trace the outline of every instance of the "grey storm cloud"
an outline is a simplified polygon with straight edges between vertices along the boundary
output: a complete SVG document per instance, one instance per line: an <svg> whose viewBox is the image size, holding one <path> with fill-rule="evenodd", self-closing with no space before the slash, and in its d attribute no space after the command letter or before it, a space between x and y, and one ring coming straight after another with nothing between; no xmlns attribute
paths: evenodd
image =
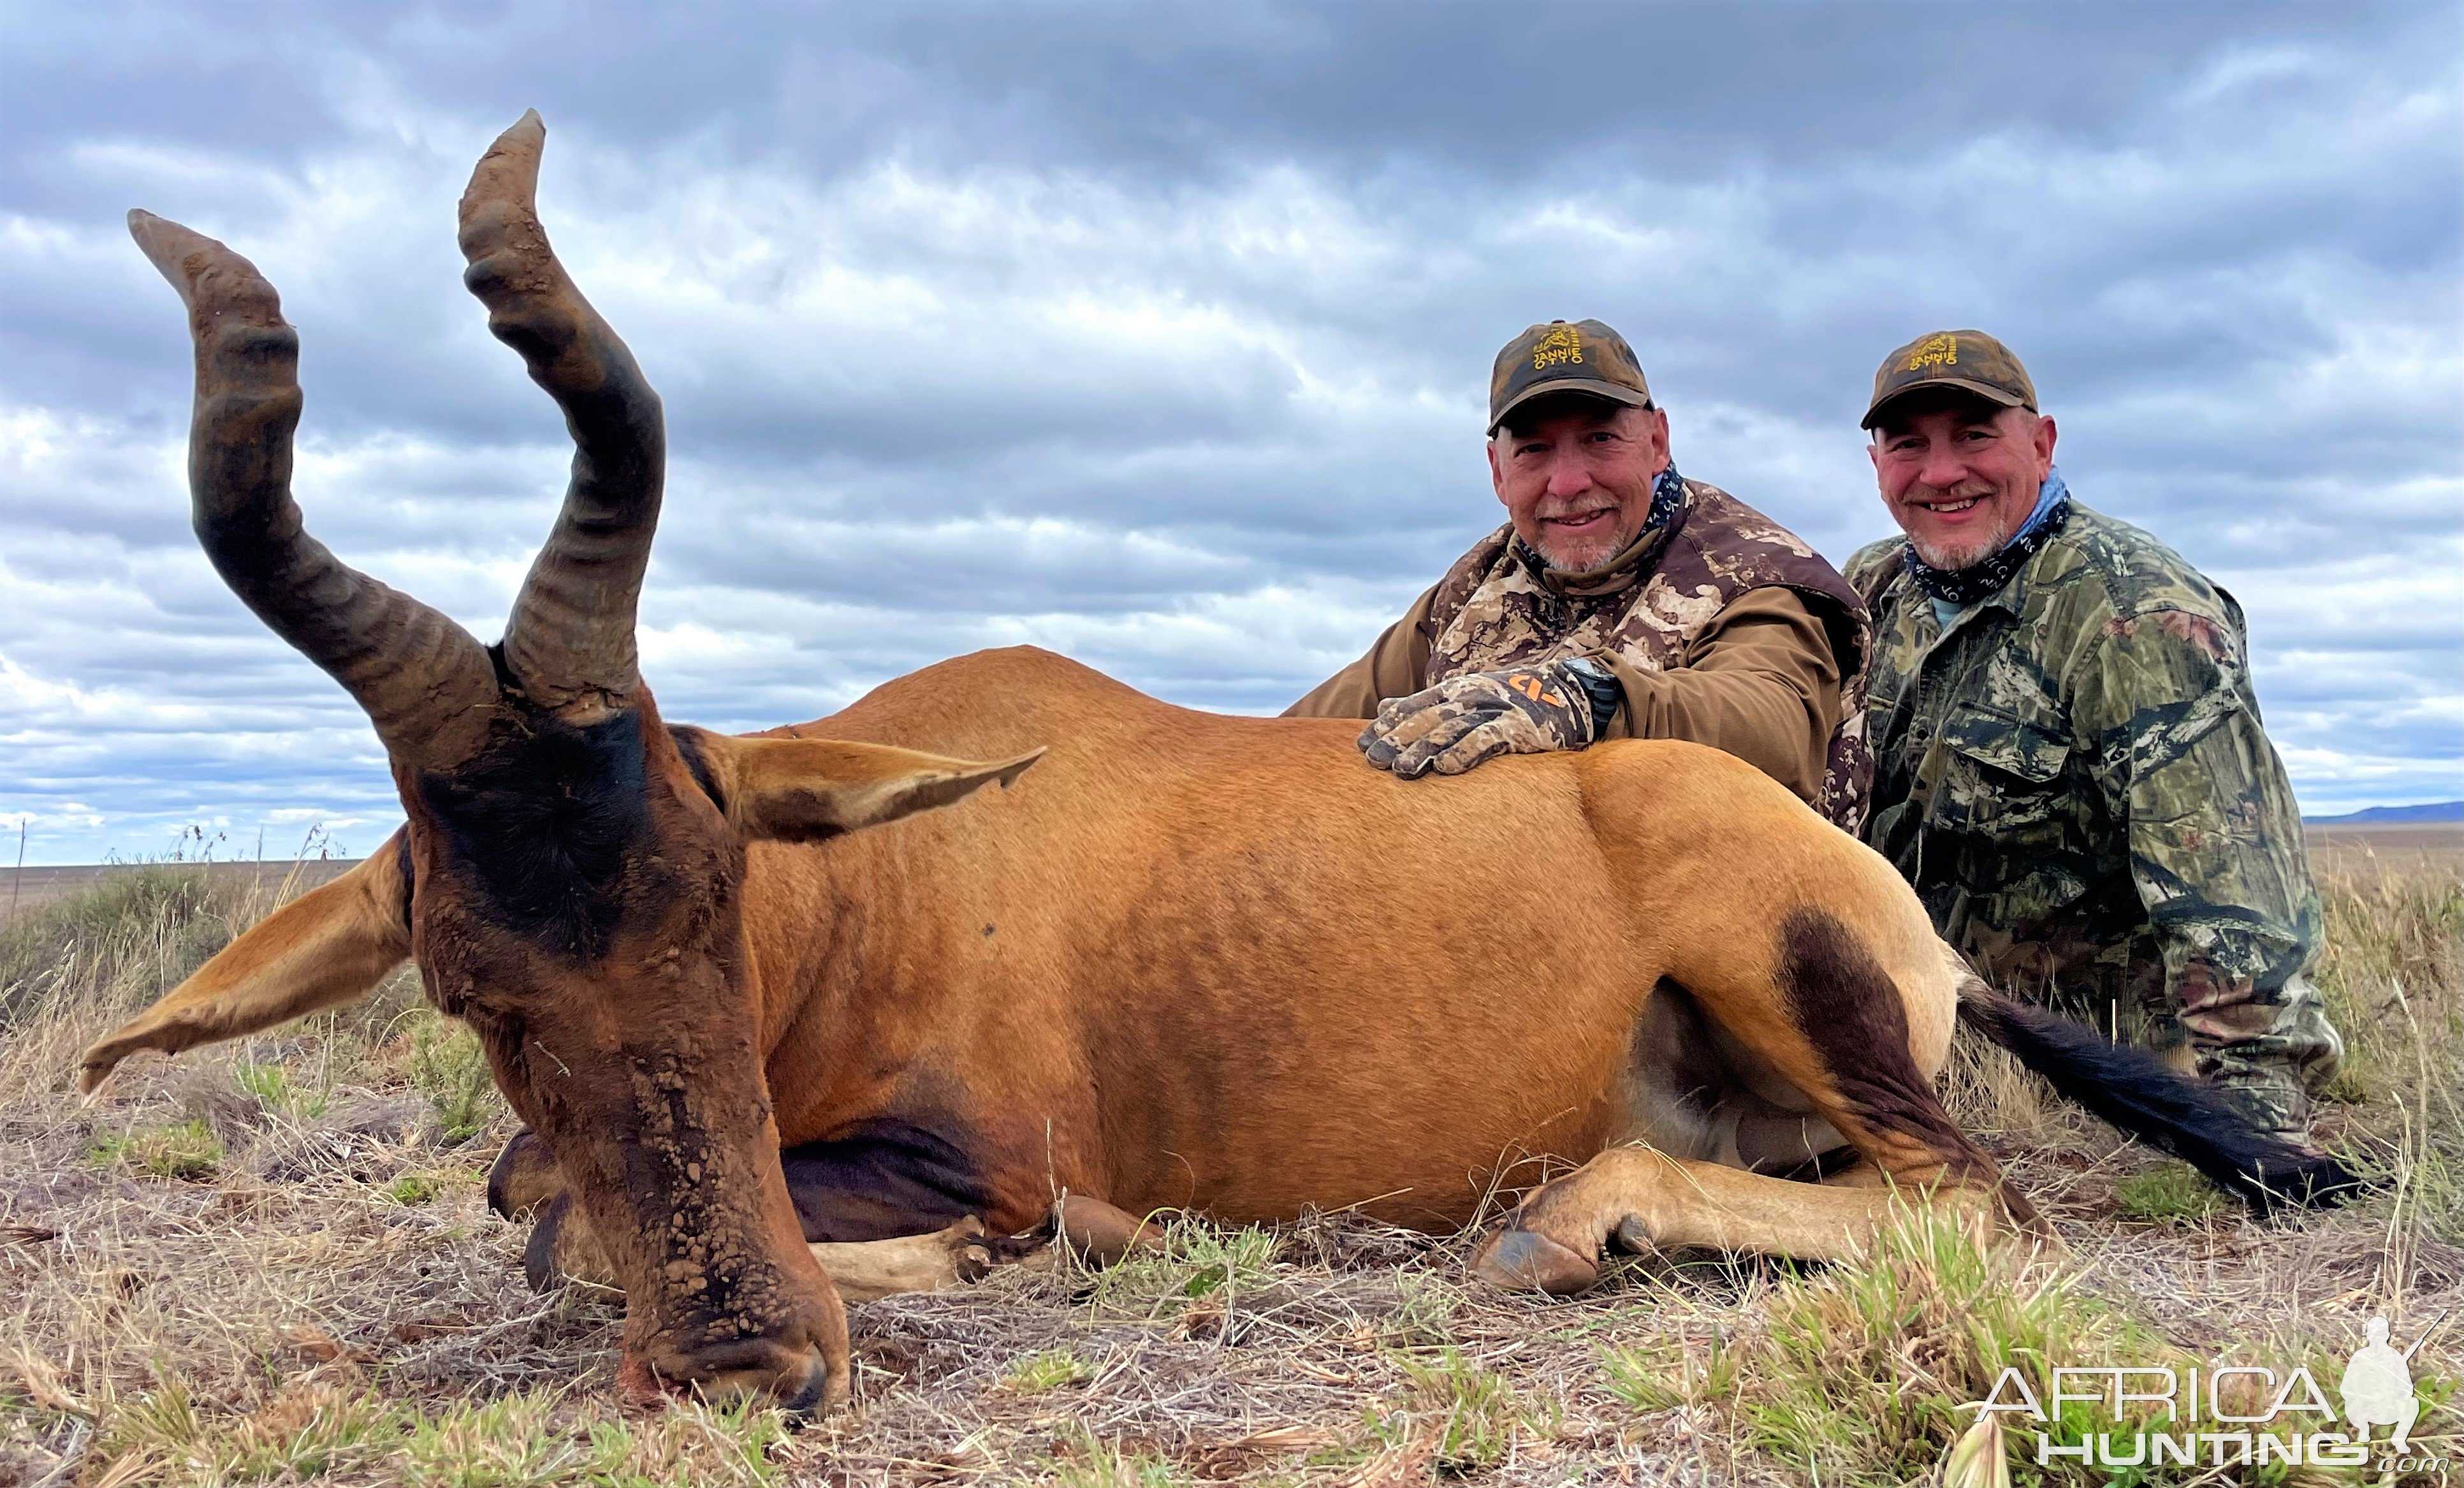
<svg viewBox="0 0 2464 1488"><path fill-rule="evenodd" d="M189 358L174 299L127 244L121 214L139 204L225 238L266 269L301 331L307 404L297 489L321 538L492 638L564 478L562 426L460 288L451 203L480 148L529 105L551 125L541 208L562 255L663 392L673 451L668 510L644 604L644 656L669 713L729 728L808 718L945 654L1031 641L1189 705L1271 711L1352 656L1497 516L1479 445L1489 358L1529 320L1598 315L1630 335L1673 419L1678 461L1785 520L1837 558L1886 531L1855 423L1881 354L1923 330L1980 324L2028 358L2082 499L2158 532L2244 601L2268 719L2311 810L2456 796L2464 755L2464 21L2451 6L1799 4L1499 7L848 5L0 6L0 819L27 821L35 862L149 851L190 823L280 848L319 822L363 850L395 815L376 741L340 691L264 632L215 580L187 531L183 463Z"/></svg>

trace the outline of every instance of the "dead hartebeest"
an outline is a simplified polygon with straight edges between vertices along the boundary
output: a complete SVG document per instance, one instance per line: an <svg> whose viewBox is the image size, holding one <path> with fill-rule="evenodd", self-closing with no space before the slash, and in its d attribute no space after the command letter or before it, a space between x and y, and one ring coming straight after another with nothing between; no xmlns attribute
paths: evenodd
<svg viewBox="0 0 2464 1488"><path fill-rule="evenodd" d="M340 562L305 533L288 488L297 415L297 339L265 278L224 245L139 211L131 231L187 304L198 366L190 463L196 533L239 598L363 706L385 747L408 822L364 864L277 912L85 1057L89 1089L129 1053L225 1039L360 996L408 958L437 1007L472 1025L526 1131L498 1178L518 1204L558 1195L627 1293L626 1363L634 1379L819 1402L845 1386L848 1340L827 1266L860 1271L866 1246L976 1217L1000 1232L1034 1226L1065 1192L1137 1213L1172 1206L1242 1222L1347 1206L1429 1228L1461 1226L1524 1157L1582 1164L1527 1195L1476 1262L1490 1280L1564 1290L1589 1283L1609 1242L1840 1256L1873 1231L1897 1187L2026 1226L2034 1215L1940 1106L1931 1088L1962 1015L2122 1127L2164 1143L2251 1197L2326 1195L2351 1182L2333 1163L2251 1136L2214 1097L2157 1063L1987 993L1938 937L1886 863L1746 764L1705 747L1641 741L1497 761L1458 779L1404 782L1360 762L1350 723L1215 716L1162 705L1056 656L1027 648L966 656L892 682L823 722L742 738L665 723L637 671L633 619L664 482L662 407L629 354L551 253L533 205L543 126L528 115L486 152L460 205L467 284L564 414L578 451L563 507L495 646Z"/></svg>

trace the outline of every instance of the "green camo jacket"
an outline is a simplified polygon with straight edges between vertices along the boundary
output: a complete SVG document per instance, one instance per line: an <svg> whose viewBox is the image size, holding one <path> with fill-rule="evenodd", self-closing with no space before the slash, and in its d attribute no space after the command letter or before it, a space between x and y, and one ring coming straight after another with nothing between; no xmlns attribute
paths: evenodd
<svg viewBox="0 0 2464 1488"><path fill-rule="evenodd" d="M2073 502L2068 523L2000 591L1954 615L1947 632L1903 567L1903 537L1870 544L1852 558L1846 576L1871 607L1877 641L1867 706L1876 778L1864 837L1914 884L1940 931L2003 989L2064 1003L2103 1022L2118 1004L2139 1009L2154 1043L2240 1095L2268 1127L2299 1131L2306 1118L2304 1092L2332 1073L2342 1048L2304 973L2318 940L2320 912L2293 793L2261 721L2247 667L2243 615L2234 600L2151 536Z"/></svg>

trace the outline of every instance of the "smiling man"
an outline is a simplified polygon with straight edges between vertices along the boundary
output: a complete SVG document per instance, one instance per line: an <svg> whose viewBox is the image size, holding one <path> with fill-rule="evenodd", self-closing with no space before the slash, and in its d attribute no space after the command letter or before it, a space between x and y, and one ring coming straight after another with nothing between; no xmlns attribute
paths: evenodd
<svg viewBox="0 0 2464 1488"><path fill-rule="evenodd" d="M1509 520L1475 545L1354 663L1297 702L1286 715L1372 719L1358 741L1370 763L1405 777L1463 772L1502 754L1578 749L1604 737L1685 738L1725 750L1759 767L1852 832L1861 819L1869 772L1861 695L1870 634L1863 607L1837 571L1796 536L1715 487L1680 477L1670 456L1669 426L1625 339L1597 319L1532 325L1501 351L1491 378L1487 454L1493 488Z"/></svg>
<svg viewBox="0 0 2464 1488"><path fill-rule="evenodd" d="M2233 1093L2264 1128L2304 1138L2310 1094L2335 1068L2343 1048L2305 975L2321 916L2294 799L2254 699L2239 605L2152 536L2072 501L2053 461L2057 431L2017 359L1990 336L1963 329L1918 338L1882 362L1864 421L1882 501L1905 536L1870 545L1850 559L1849 578L1872 609L1878 643L1867 704L1876 775L1866 839L1914 884L1943 935L2001 988L2060 1001L2104 1025L2125 1005L2157 1047Z"/></svg>

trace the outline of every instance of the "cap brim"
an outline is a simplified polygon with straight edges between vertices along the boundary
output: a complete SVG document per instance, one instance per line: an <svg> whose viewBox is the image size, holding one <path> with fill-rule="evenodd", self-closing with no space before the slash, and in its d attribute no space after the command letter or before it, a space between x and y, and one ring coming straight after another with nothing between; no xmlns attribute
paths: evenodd
<svg viewBox="0 0 2464 1488"><path fill-rule="evenodd" d="M1515 409L1539 398L1560 393L1577 393L1630 406L1642 407L1651 405L1651 398L1644 392L1591 379L1558 379L1535 384L1524 390L1493 414L1487 431L1493 434Z"/></svg>
<svg viewBox="0 0 2464 1488"><path fill-rule="evenodd" d="M1903 386L1873 402L1859 427L1870 429L1879 423L1885 409L1912 396L1945 389L1969 393L2004 407L2029 407L2025 400L2004 389L1964 379L1944 377L1928 379Z"/></svg>

